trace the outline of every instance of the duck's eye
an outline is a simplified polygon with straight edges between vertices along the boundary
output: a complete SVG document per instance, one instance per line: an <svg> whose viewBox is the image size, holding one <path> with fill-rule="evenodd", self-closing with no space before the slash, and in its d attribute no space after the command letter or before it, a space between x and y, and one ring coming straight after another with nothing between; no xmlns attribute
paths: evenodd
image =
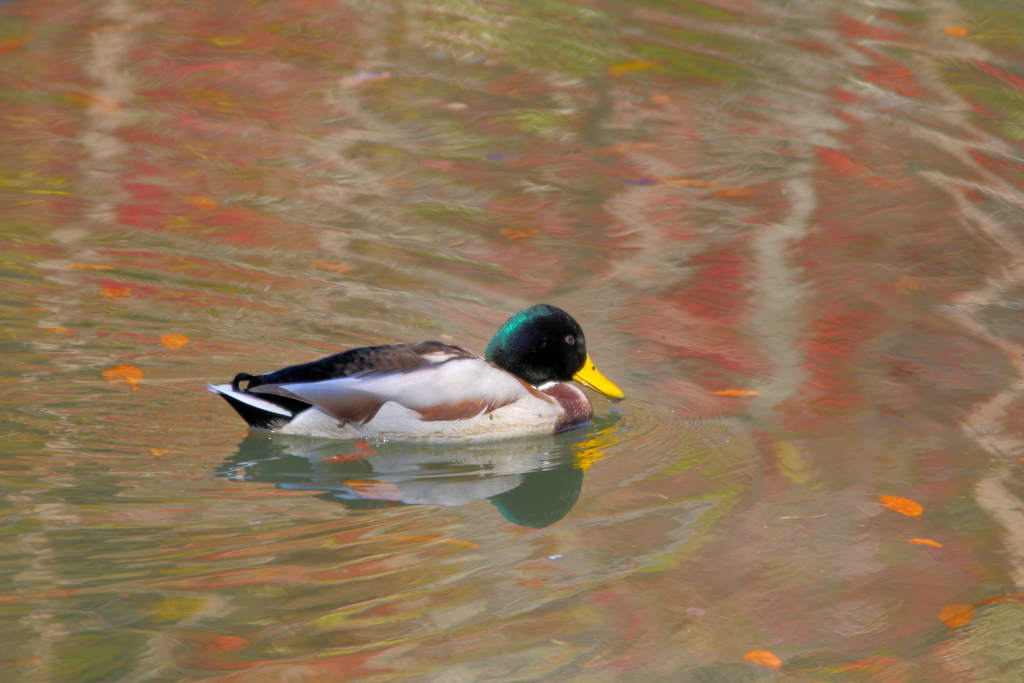
<svg viewBox="0 0 1024 683"><path fill-rule="evenodd" d="M575 344L575 338L574 336L570 334L565 337L566 344L573 345Z"/></svg>

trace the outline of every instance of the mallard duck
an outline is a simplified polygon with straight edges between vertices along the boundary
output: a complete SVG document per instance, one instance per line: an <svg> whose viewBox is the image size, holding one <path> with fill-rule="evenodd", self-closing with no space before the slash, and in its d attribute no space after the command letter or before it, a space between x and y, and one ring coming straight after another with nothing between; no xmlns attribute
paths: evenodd
<svg viewBox="0 0 1024 683"><path fill-rule="evenodd" d="M543 303L514 314L495 334L482 357L463 348L435 341L355 348L319 360L256 376L239 372L230 384L208 385L209 390L222 396L250 426L278 433L379 440L476 440L558 432L584 425L592 419L592 407L584 392L567 382L573 380L617 400L625 395L597 370L586 351L585 337L578 323L563 310Z"/></svg>

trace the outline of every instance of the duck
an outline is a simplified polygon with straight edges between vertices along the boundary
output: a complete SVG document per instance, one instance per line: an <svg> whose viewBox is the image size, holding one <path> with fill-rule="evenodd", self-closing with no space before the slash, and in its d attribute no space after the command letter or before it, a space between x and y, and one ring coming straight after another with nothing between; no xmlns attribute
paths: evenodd
<svg viewBox="0 0 1024 683"><path fill-rule="evenodd" d="M210 391L220 396L254 429L273 433L380 441L472 441L561 432L588 424L594 411L585 393L571 381L618 401L626 397L621 390L599 372L587 352L583 329L566 311L548 304L538 304L513 314L492 337L483 356L439 340L353 348L321 359L259 375L238 373L229 384L207 385Z"/></svg>

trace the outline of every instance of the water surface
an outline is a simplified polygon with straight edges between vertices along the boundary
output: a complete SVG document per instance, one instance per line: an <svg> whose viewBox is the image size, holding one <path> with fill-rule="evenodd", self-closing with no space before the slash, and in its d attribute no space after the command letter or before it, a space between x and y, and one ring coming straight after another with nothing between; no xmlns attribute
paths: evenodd
<svg viewBox="0 0 1024 683"><path fill-rule="evenodd" d="M0 454L0 679L25 682L264 681L881 682L1020 681L1024 544L1022 379L1024 291L1021 8L1013 2L691 0L478 2L23 0L0 4L0 324L3 444ZM203 385L306 361L357 345L436 339L480 351L509 314L540 301L566 308L583 324L591 357L630 397L617 405L596 396L593 424L562 435L469 446L360 443L254 435ZM883 506L882 495L920 503L916 518Z"/></svg>

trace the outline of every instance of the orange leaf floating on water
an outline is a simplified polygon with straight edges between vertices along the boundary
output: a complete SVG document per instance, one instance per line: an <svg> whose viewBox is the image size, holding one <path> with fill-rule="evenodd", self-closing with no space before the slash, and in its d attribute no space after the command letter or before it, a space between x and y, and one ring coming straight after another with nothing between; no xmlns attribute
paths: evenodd
<svg viewBox="0 0 1024 683"><path fill-rule="evenodd" d="M214 200L208 197L202 196L186 196L185 199L190 203L197 207L209 210L213 210L219 208L219 204Z"/></svg>
<svg viewBox="0 0 1024 683"><path fill-rule="evenodd" d="M650 99L652 103L660 105L666 105L670 104L672 100L670 96L664 93L657 92L650 95Z"/></svg>
<svg viewBox="0 0 1024 683"><path fill-rule="evenodd" d="M508 239L515 241L521 241L540 234L539 231L531 229L525 229L505 228L500 230L500 234Z"/></svg>
<svg viewBox="0 0 1024 683"><path fill-rule="evenodd" d="M26 307L26 310L39 311L45 311L46 309L42 307L36 306L30 306Z"/></svg>
<svg viewBox="0 0 1024 683"><path fill-rule="evenodd" d="M634 60L612 65L607 68L607 75L610 77L617 77L622 75L628 73L656 68L662 66L659 62L644 60Z"/></svg>
<svg viewBox="0 0 1024 683"><path fill-rule="evenodd" d="M724 198L741 198L750 196L756 194L756 190L745 188L730 188L728 189L724 189L717 191L714 195L715 197Z"/></svg>
<svg viewBox="0 0 1024 683"><path fill-rule="evenodd" d="M179 334L167 334L160 337L160 343L166 347L172 349L179 349L188 344L190 340L187 336Z"/></svg>
<svg viewBox="0 0 1024 683"><path fill-rule="evenodd" d="M151 454L158 457L164 455L169 452L169 449L163 449L151 448L150 451Z"/></svg>
<svg viewBox="0 0 1024 683"><path fill-rule="evenodd" d="M711 394L729 396L757 396L762 395L761 392L752 390L734 389L728 389L726 390L713 391Z"/></svg>
<svg viewBox="0 0 1024 683"><path fill-rule="evenodd" d="M929 539L917 538L912 538L908 540L909 543L914 544L926 545L938 548L942 548L944 546L940 543L936 542Z"/></svg>
<svg viewBox="0 0 1024 683"><path fill-rule="evenodd" d="M949 628L956 628L967 624L971 621L975 608L975 604L965 603L957 603L944 606L938 615L940 620Z"/></svg>
<svg viewBox="0 0 1024 683"><path fill-rule="evenodd" d="M115 266L95 264L71 264L66 267L70 269L83 270L91 270L100 271L115 270Z"/></svg>
<svg viewBox="0 0 1024 683"><path fill-rule="evenodd" d="M964 26L957 26L951 25L943 27L943 30L948 36L960 38L965 37L969 34L969 29Z"/></svg>
<svg viewBox="0 0 1024 683"><path fill-rule="evenodd" d="M313 262L314 266L319 269L342 274L351 274L351 269L344 265L339 263L318 260Z"/></svg>
<svg viewBox="0 0 1024 683"><path fill-rule="evenodd" d="M912 517L919 517L923 511L923 506L912 500L896 496L881 496L879 500L884 507Z"/></svg>
<svg viewBox="0 0 1024 683"><path fill-rule="evenodd" d="M113 299L120 299L129 297L133 294L130 288L119 286L104 286L99 291L100 295L106 298Z"/></svg>
<svg viewBox="0 0 1024 683"><path fill-rule="evenodd" d="M55 325L48 326L43 326L42 329L51 332L58 334L70 335L72 334L71 330L63 326Z"/></svg>
<svg viewBox="0 0 1024 683"><path fill-rule="evenodd" d="M138 368L130 365L122 365L103 370L102 374L105 379L110 382L115 383L122 379L129 384L132 390L139 390L138 384L145 374Z"/></svg>
<svg viewBox="0 0 1024 683"><path fill-rule="evenodd" d="M744 659L753 664L775 671L779 670L783 664L782 660L770 651L762 650L753 650L748 652L744 655Z"/></svg>
<svg viewBox="0 0 1024 683"><path fill-rule="evenodd" d="M390 501L396 501L401 499L401 490L396 484L377 480L367 479L345 481L344 484L349 487L359 495L365 498Z"/></svg>

